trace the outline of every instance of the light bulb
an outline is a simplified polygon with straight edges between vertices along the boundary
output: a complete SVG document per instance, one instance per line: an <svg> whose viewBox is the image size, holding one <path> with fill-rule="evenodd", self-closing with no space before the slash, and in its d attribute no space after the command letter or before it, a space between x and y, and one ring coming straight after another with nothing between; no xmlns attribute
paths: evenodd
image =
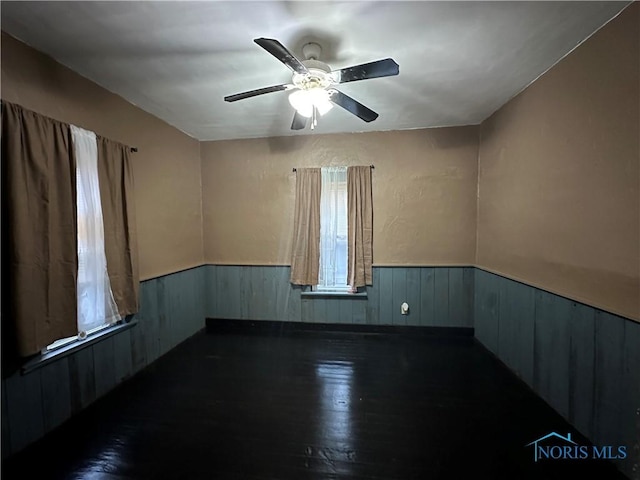
<svg viewBox="0 0 640 480"><path fill-rule="evenodd" d="M320 115L324 115L325 114L333 108L333 104L327 99L322 99L324 100L315 103L315 105Z"/></svg>
<svg viewBox="0 0 640 480"><path fill-rule="evenodd" d="M312 99L313 105L317 108L320 115L323 115L330 111L333 106L329 99L329 94L326 89L320 88L316 88L308 91Z"/></svg>
<svg viewBox="0 0 640 480"><path fill-rule="evenodd" d="M318 112L322 115L326 114L333 106L332 102L329 99L329 94L324 88L314 88L307 90L297 90L291 93L288 98L290 103L298 112L301 115L308 118L312 116L313 111L313 107L317 108Z"/></svg>
<svg viewBox="0 0 640 480"><path fill-rule="evenodd" d="M301 115L308 118L312 116L313 108L313 102L311 97L308 91L302 90L296 90L290 94L288 98L290 103L297 112Z"/></svg>

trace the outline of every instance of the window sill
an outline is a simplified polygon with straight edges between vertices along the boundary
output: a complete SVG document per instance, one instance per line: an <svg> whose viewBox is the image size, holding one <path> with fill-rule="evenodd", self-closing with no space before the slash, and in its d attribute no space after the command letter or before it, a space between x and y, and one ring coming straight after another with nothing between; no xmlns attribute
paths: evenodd
<svg viewBox="0 0 640 480"><path fill-rule="evenodd" d="M316 291L309 291L307 292L301 292L301 297L322 298L333 298L335 297L340 298L344 298L367 299L367 292L349 293L351 292L338 292Z"/></svg>
<svg viewBox="0 0 640 480"><path fill-rule="evenodd" d="M58 349L42 354L36 358L29 360L26 364L21 367L21 374L24 375L53 362L77 352L78 351L97 343L109 337L128 329L132 328L137 324L137 320L129 321L131 322L119 324L96 333L84 340L75 341Z"/></svg>

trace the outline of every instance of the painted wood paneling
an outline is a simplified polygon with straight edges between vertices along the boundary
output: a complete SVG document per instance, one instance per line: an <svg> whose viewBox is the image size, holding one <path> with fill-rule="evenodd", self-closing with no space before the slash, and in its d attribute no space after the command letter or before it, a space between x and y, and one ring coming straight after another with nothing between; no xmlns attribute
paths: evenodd
<svg viewBox="0 0 640 480"><path fill-rule="evenodd" d="M156 315L151 323L155 326L154 336L147 336L147 352L148 358L157 359L163 354L171 349L176 330L173 324L173 320L167 309L166 294L166 289L167 277L161 277L154 280L151 285L155 286L155 290L154 295L155 299L154 306L156 306ZM162 332L169 332L169 335L162 335Z"/></svg>
<svg viewBox="0 0 640 480"><path fill-rule="evenodd" d="M109 337L92 346L93 351L95 386L95 397L98 398L106 393L110 390L115 387L116 383L115 358L114 341L114 337Z"/></svg>
<svg viewBox="0 0 640 480"><path fill-rule="evenodd" d="M569 320L571 313L571 300L550 294L540 291L536 293L535 316L534 375L534 387L541 396L564 417L568 419L569 403L569 361L570 341Z"/></svg>
<svg viewBox="0 0 640 480"><path fill-rule="evenodd" d="M595 346L595 310L585 305L573 302L569 327L570 331L569 374L569 420L577 429L590 438L594 438L593 422L594 396Z"/></svg>
<svg viewBox="0 0 640 480"><path fill-rule="evenodd" d="M534 363L535 345L535 291L528 286L515 282L509 282L509 287L505 301L509 308L509 314L512 320L516 325L517 334L516 339L517 350L516 359L516 371L520 376L529 386L533 388L534 382L534 373L535 367Z"/></svg>
<svg viewBox="0 0 640 480"><path fill-rule="evenodd" d="M406 268L406 301L410 308L409 313L406 317L407 325L418 326L422 324L421 317L421 281L420 268L414 267ZM399 309L399 306L395 307Z"/></svg>
<svg viewBox="0 0 640 480"><path fill-rule="evenodd" d="M393 325L393 299L392 295L393 291L393 268L381 267L379 271L380 280L379 281L380 288L379 289L379 324L384 325Z"/></svg>
<svg viewBox="0 0 640 480"><path fill-rule="evenodd" d="M373 268L372 275L372 281L373 285L366 288L368 299L366 303L365 319L361 322L354 322L357 323L367 323L375 325L380 323L379 317L380 293L380 268Z"/></svg>
<svg viewBox="0 0 640 480"><path fill-rule="evenodd" d="M373 285L366 288L367 298L301 297L302 288L289 284L290 268L285 266L220 266L210 265L204 270L207 277L203 284L209 289L206 293L206 316L213 318L256 320L295 321L322 323L356 323L376 325L449 326L473 327L473 303L474 271L473 267L373 267ZM405 301L411 306L409 315L401 315L400 306ZM235 291L233 285L238 285Z"/></svg>
<svg viewBox="0 0 640 480"><path fill-rule="evenodd" d="M464 325L466 322L466 317L468 313L465 308L466 303L464 285L464 268L448 268L448 305L449 307L448 318L450 318L451 322L457 325Z"/></svg>
<svg viewBox="0 0 640 480"><path fill-rule="evenodd" d="M307 322L312 323L312 314L313 300L304 297L301 301L301 322ZM291 320L294 321L296 320Z"/></svg>
<svg viewBox="0 0 640 480"><path fill-rule="evenodd" d="M420 279L421 283L420 290L420 310L421 314L420 325L425 326L432 326L436 325L435 308L435 277L434 268L430 267L420 268Z"/></svg>
<svg viewBox="0 0 640 480"><path fill-rule="evenodd" d="M505 363L509 365L513 365L517 374L519 364L516 360L519 348L517 343L518 329L519 322L514 318L517 314L514 308L515 300L511 294L511 286L510 282L499 282L498 287L497 294L499 298L498 313L498 357Z"/></svg>
<svg viewBox="0 0 640 480"><path fill-rule="evenodd" d="M2 455L5 459L11 453L16 453L84 408L185 339L204 328L206 307L209 303L205 296L207 280L205 266L142 282L140 292L140 310L136 316L137 323L133 328L122 331L23 375L19 372L2 382Z"/></svg>
<svg viewBox="0 0 640 480"><path fill-rule="evenodd" d="M620 403L621 409L621 443L628 446L629 460L628 464L635 468L636 475L640 477L640 323L625 321L624 324L623 367L621 382L625 389L625 393Z"/></svg>
<svg viewBox="0 0 640 480"><path fill-rule="evenodd" d="M163 351L203 328L205 316L256 319L276 320L379 324L388 325L405 320L399 315L402 300L410 304L411 314L405 318L408 324L440 326L474 326L477 338L590 439L628 445L629 458L622 468L627 473L638 460L639 417L636 413L640 405L640 324L598 310L476 268L448 267L374 267L374 285L367 288L367 299L301 298L302 288L289 285L289 267L252 267L208 266L141 282L141 306L136 327L113 336L110 342L93 345L26 375L17 375L3 381L3 456L10 451L16 452L123 380L157 359ZM103 367L101 361L112 362L112 367Z"/></svg>
<svg viewBox="0 0 640 480"><path fill-rule="evenodd" d="M499 288L499 284L496 276L481 270L476 270L475 285L475 301L474 328L476 337L495 355L499 354L498 348L499 340L499 311L500 305Z"/></svg>
<svg viewBox="0 0 640 480"><path fill-rule="evenodd" d="M130 332L130 338L131 342L130 346L132 367L132 373L135 373L143 369L147 364L147 357L145 341L145 331L148 326L149 321L143 318L139 318L138 323ZM139 328L142 322L144 322L144 328Z"/></svg>
<svg viewBox="0 0 640 480"><path fill-rule="evenodd" d="M407 298L407 269L403 268L392 268L391 271L392 293L391 298L392 324L395 325L407 325L407 319L408 315L402 315L400 307L402 303L406 302Z"/></svg>
<svg viewBox="0 0 640 480"><path fill-rule="evenodd" d="M475 277L474 325L476 338L525 381L557 411L595 444L627 445L627 460L617 460L618 467L633 479L640 463L640 346L640 324L600 310L476 268Z"/></svg>
<svg viewBox="0 0 640 480"><path fill-rule="evenodd" d="M96 394L93 347L87 347L69 356L71 403L72 413L75 413L85 408L93 402L96 398Z"/></svg>
<svg viewBox="0 0 640 480"><path fill-rule="evenodd" d="M328 323L328 316L327 305L328 299L321 299L312 299L313 323Z"/></svg>
<svg viewBox="0 0 640 480"><path fill-rule="evenodd" d="M131 376L133 372L133 368L131 342L131 330L126 330L113 337L114 347L114 364L116 383L120 383Z"/></svg>
<svg viewBox="0 0 640 480"><path fill-rule="evenodd" d="M223 287L224 287L222 298L222 304L228 318L232 318L237 319L241 318L241 313L240 302L238 299L238 294L241 290L240 286L241 272L241 267L231 266L226 268L228 274L223 278L225 279Z"/></svg>
<svg viewBox="0 0 640 480"><path fill-rule="evenodd" d="M347 298L340 299L336 299L337 303L338 315L338 323L347 324L353 323L353 307L355 302Z"/></svg>
<svg viewBox="0 0 640 480"><path fill-rule="evenodd" d="M160 325L161 323L158 302L158 279L154 279L144 282L141 286L141 307L139 315L139 320L140 324L144 324L144 328L140 329L136 333L135 341L141 340L141 344L135 346L143 349L136 352L136 363L143 367L158 357L160 353Z"/></svg>
<svg viewBox="0 0 640 480"><path fill-rule="evenodd" d="M462 326L473 327L474 320L473 316L474 312L474 302L475 280L475 268L471 267L463 267L463 295L464 311L465 313L462 320L463 321Z"/></svg>
<svg viewBox="0 0 640 480"><path fill-rule="evenodd" d="M352 324L367 324L368 306L368 301L364 301L356 301L352 302Z"/></svg>
<svg viewBox="0 0 640 480"><path fill-rule="evenodd" d="M626 388L622 383L623 377L624 320L619 317L598 310L596 314L595 327L595 381L594 438L597 443L612 445L618 440L619 431L623 427L621 415L622 400Z"/></svg>
<svg viewBox="0 0 640 480"><path fill-rule="evenodd" d="M204 305L206 314L207 316L211 312L217 311L218 307L217 303L220 293L217 289L218 282L217 273L219 269L215 266L204 266L202 269L204 273L204 283L205 289L204 293L205 301Z"/></svg>
<svg viewBox="0 0 640 480"><path fill-rule="evenodd" d="M438 267L434 269L434 307L435 325L445 325L449 316L449 268L443 267Z"/></svg>
<svg viewBox="0 0 640 480"><path fill-rule="evenodd" d="M530 386L534 385L534 370L535 292L525 285L515 282L502 282L494 277L489 284L494 287L494 292L498 297L499 310L497 319L498 325L498 356L505 364L510 365L514 372Z"/></svg>
<svg viewBox="0 0 640 480"><path fill-rule="evenodd" d="M42 405L41 378L41 371L39 370L24 376L17 373L8 378L5 383L9 432L12 452L17 452L39 438L44 434L44 425Z"/></svg>
<svg viewBox="0 0 640 480"><path fill-rule="evenodd" d="M50 431L62 423L71 416L71 396L69 362L67 358L64 358L59 361L44 366L41 370L42 407L43 411L44 432Z"/></svg>

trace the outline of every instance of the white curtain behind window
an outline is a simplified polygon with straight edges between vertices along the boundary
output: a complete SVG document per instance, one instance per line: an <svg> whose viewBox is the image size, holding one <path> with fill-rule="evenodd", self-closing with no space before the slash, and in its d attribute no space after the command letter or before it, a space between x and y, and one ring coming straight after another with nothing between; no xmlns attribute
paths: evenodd
<svg viewBox="0 0 640 480"><path fill-rule="evenodd" d="M319 289L347 288L347 187L347 167L323 167L321 173L322 179L320 213L321 224L320 235L320 254Z"/></svg>
<svg viewBox="0 0 640 480"><path fill-rule="evenodd" d="M120 318L111 290L107 270L104 246L104 232L97 166L97 145L95 133L71 125L71 129L76 160L77 216L78 266L77 288L78 302L78 328L80 338L84 337L88 331L100 326L117 322Z"/></svg>

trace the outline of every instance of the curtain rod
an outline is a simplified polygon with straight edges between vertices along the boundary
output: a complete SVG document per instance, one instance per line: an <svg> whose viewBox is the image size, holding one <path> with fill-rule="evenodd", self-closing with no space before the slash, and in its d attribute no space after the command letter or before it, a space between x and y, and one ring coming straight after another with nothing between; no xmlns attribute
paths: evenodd
<svg viewBox="0 0 640 480"><path fill-rule="evenodd" d="M295 172L293 173L297 172L297 168L294 167L292 170L292 172ZM372 169L375 169L375 166L373 165L368 166Z"/></svg>

